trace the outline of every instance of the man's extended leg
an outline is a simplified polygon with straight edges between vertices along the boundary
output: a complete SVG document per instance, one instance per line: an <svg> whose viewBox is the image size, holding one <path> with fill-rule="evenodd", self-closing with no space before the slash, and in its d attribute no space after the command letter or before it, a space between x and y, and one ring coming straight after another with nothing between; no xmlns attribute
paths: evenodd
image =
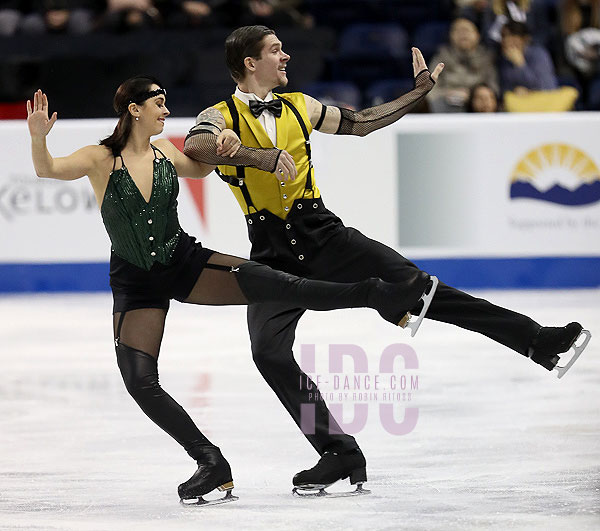
<svg viewBox="0 0 600 531"><path fill-rule="evenodd" d="M557 369L560 378L583 351L591 336L579 323L571 323L562 327L543 327L527 316L493 304L484 299L474 297L440 282L426 317L480 333L531 359L548 370ZM389 282L401 282L411 278L417 268L414 264L389 247L367 237L355 229L347 228L331 238L312 265L311 278L344 282L355 282L375 275ZM581 333L586 336L585 342L574 348L575 353L567 365L560 368L557 364L561 354L571 350Z"/></svg>
<svg viewBox="0 0 600 531"><path fill-rule="evenodd" d="M426 317L480 333L526 356L528 351L541 326L529 317L505 308L500 307L480 298L475 297L440 282ZM330 239L312 264L311 278L341 282L352 282L371 277L378 277L389 282L400 282L413 276L417 266L389 247L367 237L353 228L348 228Z"/></svg>

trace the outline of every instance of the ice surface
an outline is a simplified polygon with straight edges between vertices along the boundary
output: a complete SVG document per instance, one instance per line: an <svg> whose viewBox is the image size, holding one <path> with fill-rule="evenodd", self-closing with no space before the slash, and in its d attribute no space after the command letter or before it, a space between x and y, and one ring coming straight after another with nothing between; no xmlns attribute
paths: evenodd
<svg viewBox="0 0 600 531"><path fill-rule="evenodd" d="M367 353L370 373L377 373L381 351L391 343L407 343L416 350L420 367L405 374L418 374L419 384L411 403L401 402L395 406L399 421L405 407L419 407L418 423L412 432L401 436L388 434L378 416L381 399L367 401L369 422L356 436L367 458L371 495L355 498L301 500L290 495L292 474L313 465L318 458L252 364L243 307L210 308L172 304L160 358L161 385L182 403L209 438L219 445L232 466L238 502L208 508L179 506L175 487L193 473L195 466L182 449L145 417L125 391L116 365L111 332L111 302L109 294L7 296L0 299L0 530L214 530L461 529L600 529L600 291L484 292L476 294L526 314L546 325L560 325L577 319L595 335L585 353L562 380L489 339L446 325L426 320L415 339L379 319L375 311L357 310L307 314L301 321L295 345L315 344L318 373L331 376L327 364L329 344L357 344Z"/></svg>

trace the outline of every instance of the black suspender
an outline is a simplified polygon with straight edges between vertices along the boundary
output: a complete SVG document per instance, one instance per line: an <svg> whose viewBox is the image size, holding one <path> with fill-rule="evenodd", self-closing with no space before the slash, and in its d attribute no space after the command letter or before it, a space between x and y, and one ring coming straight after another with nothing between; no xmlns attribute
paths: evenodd
<svg viewBox="0 0 600 531"><path fill-rule="evenodd" d="M236 166L236 177L225 175L216 168L216 172L222 180L233 186L239 187L247 206L248 214L250 214L250 207L257 211L257 210L253 203L245 182L245 167L241 166ZM241 134L239 124L239 114L231 96L226 102L232 118L233 131L241 138Z"/></svg>
<svg viewBox="0 0 600 531"><path fill-rule="evenodd" d="M292 112L295 116L301 128L305 141L304 143L309 164L308 171L306 177L305 191L313 191L312 180L312 176L313 168L309 135L306 125L297 108L289 101L278 95L277 96ZM252 207L256 212L257 210L252 201L248 190L244 183L245 175L245 168L242 166L236 166L236 177L222 174L217 168L215 171L223 181L233 186L239 187L246 202L249 214ZM226 102L228 108L232 119L232 130L241 138L239 122L239 113L235 105L232 96Z"/></svg>
<svg viewBox="0 0 600 531"><path fill-rule="evenodd" d="M289 101L278 95L276 96L292 111L296 118L299 124L303 134L305 141L305 147L309 165L308 166L308 171L306 176L306 180L305 191L312 191L312 177L313 167L311 153L311 148L309 134L305 124L299 112L295 106Z"/></svg>
<svg viewBox="0 0 600 531"><path fill-rule="evenodd" d="M232 118L233 124L233 130L240 139L241 135L239 123L239 114L231 96L226 102L230 112ZM240 181L238 186L242 187L245 176L245 168L242 166L237 166L236 169L237 176Z"/></svg>

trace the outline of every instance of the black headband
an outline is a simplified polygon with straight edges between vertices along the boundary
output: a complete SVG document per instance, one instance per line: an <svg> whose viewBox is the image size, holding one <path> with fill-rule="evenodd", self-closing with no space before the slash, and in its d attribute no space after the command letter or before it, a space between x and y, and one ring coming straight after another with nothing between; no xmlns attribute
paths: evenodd
<svg viewBox="0 0 600 531"><path fill-rule="evenodd" d="M140 104L148 99L156 96L163 95L166 97L166 89L160 88L152 91L146 91L139 93L135 96L130 99L127 106L132 103ZM127 111L127 107L118 112L118 116L123 116Z"/></svg>
<svg viewBox="0 0 600 531"><path fill-rule="evenodd" d="M146 100L152 97L163 95L166 97L166 91L164 88L160 88L152 91L146 91L141 93L137 95L128 102L131 103L135 103L140 104Z"/></svg>

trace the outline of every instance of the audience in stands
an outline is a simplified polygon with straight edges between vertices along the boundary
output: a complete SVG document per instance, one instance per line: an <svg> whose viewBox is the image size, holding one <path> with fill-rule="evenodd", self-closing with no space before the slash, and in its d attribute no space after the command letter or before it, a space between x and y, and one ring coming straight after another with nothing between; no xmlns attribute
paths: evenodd
<svg viewBox="0 0 600 531"><path fill-rule="evenodd" d="M270 27L276 28L284 26L297 26L305 28L311 28L314 24L312 17L304 11L300 0L240 0L232 3L239 6L231 6L239 12L239 21L236 25L240 26L247 25L264 25Z"/></svg>
<svg viewBox="0 0 600 531"><path fill-rule="evenodd" d="M509 21L502 27L501 54L499 64L499 69L502 91L515 91L520 92L532 90L550 90L558 88L558 84L551 56L546 49L539 45L531 44L531 37L527 25L521 22Z"/></svg>
<svg viewBox="0 0 600 531"><path fill-rule="evenodd" d="M21 27L23 20L27 15L29 10L24 1L20 0L7 0L0 4L0 36L11 36L17 32Z"/></svg>
<svg viewBox="0 0 600 531"><path fill-rule="evenodd" d="M7 0L0 5L0 36L11 36L18 32L30 34L49 33L63 33L82 34L91 32L94 28L94 22L103 5L102 0Z"/></svg>
<svg viewBox="0 0 600 531"><path fill-rule="evenodd" d="M199 28L216 25L220 23L214 1L186 0L172 0L159 2L156 6L160 13L166 27L185 28Z"/></svg>
<svg viewBox="0 0 600 531"><path fill-rule="evenodd" d="M121 33L149 27L158 26L162 25L162 15L153 0L107 0L107 8L100 22L100 26L103 30Z"/></svg>
<svg viewBox="0 0 600 531"><path fill-rule="evenodd" d="M431 61L432 65L442 62L445 66L443 74L438 80L435 88L429 94L430 109L434 112L464 112L471 88L480 83L485 83L498 91L498 78L493 53L480 43L480 35L474 23L465 18L458 18L452 23L449 34L449 44L442 45Z"/></svg>
<svg viewBox="0 0 600 531"><path fill-rule="evenodd" d="M531 31L534 42L546 45L551 37L551 27L548 14L547 0L456 0L457 11L458 15L469 18L476 24L483 37L484 42L491 44L501 42L501 29L510 20L518 22L527 23Z"/></svg>
<svg viewBox="0 0 600 531"><path fill-rule="evenodd" d="M497 92L490 86L485 83L479 83L470 89L465 111L471 113L494 113L500 111L500 106Z"/></svg>
<svg viewBox="0 0 600 531"><path fill-rule="evenodd" d="M561 29L565 45L565 54L568 62L580 76L588 79L599 73L600 61L600 0L562 0L559 15Z"/></svg>
<svg viewBox="0 0 600 531"><path fill-rule="evenodd" d="M2 0L0 4L0 40L11 39L10 52L3 51L0 61L0 73L13 81L5 84L0 93L6 101L16 101L36 83L36 77L52 75L51 62L57 55L48 55L41 40L38 55L31 55L29 36L60 34L85 34L96 30L120 35L149 28L146 36L136 32L136 38L148 40L150 50L160 28L176 29L193 40L194 32L252 24L263 24L275 28L287 44L287 29L304 32L302 38L310 37L312 28L322 36L314 50L322 50L314 64L325 64L304 78L327 85L342 81L359 95L357 107L368 105L373 98L391 97L411 86L410 62L404 70L396 65L370 76L368 85L339 67L341 51L333 44L352 23L397 24L405 36L406 45L396 46L400 63L417 40L429 53L438 50L432 62L444 61L446 68L427 101L433 112L478 111L503 101L505 92L544 91L563 85L572 85L580 91L577 109L600 109L600 0L377 0L353 0L349 3L338 0ZM174 64L173 78L178 85L171 98L172 102L194 93L199 77L191 75L188 57L183 53ZM120 49L116 37L112 45L107 40L107 57L103 58L100 49L92 60L107 62L111 53L136 54L137 64L145 64L139 50ZM84 62L87 46L66 45L57 59L63 61L72 55ZM367 45L362 43L358 59L366 62L372 56ZM440 45L449 23L453 18L448 44ZM309 56L303 64L296 53L296 64L304 73ZM214 91L220 91L225 81L214 82ZM13 42L25 42L22 55ZM194 54L202 56L202 49L194 49Z"/></svg>

